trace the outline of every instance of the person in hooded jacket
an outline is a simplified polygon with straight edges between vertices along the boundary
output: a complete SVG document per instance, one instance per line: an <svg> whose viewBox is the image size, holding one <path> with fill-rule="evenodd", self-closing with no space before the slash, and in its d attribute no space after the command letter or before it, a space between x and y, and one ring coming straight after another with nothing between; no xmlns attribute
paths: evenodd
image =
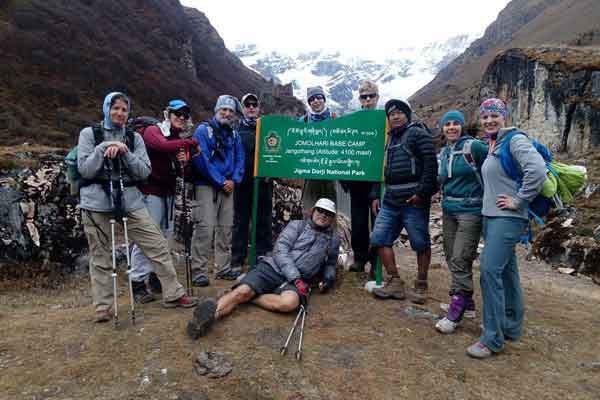
<svg viewBox="0 0 600 400"><path fill-rule="evenodd" d="M147 180L140 185L140 189L143 194L143 200L153 220L159 226L167 241L172 238L174 223L174 209L176 177L185 171L191 152L195 155L199 154L197 140L193 138L181 138L180 134L188 129L191 124L190 108L184 100L177 99L169 102L164 112L166 118L158 125L151 125L144 129L143 138L151 164L151 172ZM156 280L152 265L139 246L133 245L131 261L132 267L131 273L135 300L141 303L146 303L154 300L154 296L146 288L145 279L150 276L150 284L154 291L161 291L160 286Z"/></svg>
<svg viewBox="0 0 600 400"><path fill-rule="evenodd" d="M442 188L443 232L443 243L446 260L451 274L450 296L451 300L445 317L436 323L435 328L442 333L452 333L465 315L474 318L475 306L473 299L473 280L472 265L476 256L482 228L481 211L483 196L483 186L481 178L481 167L487 155L488 147L485 143L470 136L464 129L465 121L464 116L460 111L453 110L446 112L439 123L447 143L441 152L439 174L439 178Z"/></svg>
<svg viewBox="0 0 600 400"><path fill-rule="evenodd" d="M321 86L307 87L307 101L309 108L306 114L298 119L299 122L310 123L318 123L330 119L335 118L335 113L332 113L326 103L326 96ZM327 198L335 202L337 200L336 181L311 179L305 181L302 192L302 201L305 214L310 212L310 208L318 198Z"/></svg>
<svg viewBox="0 0 600 400"><path fill-rule="evenodd" d="M243 116L237 129L245 152L245 160L244 177L234 192L234 219L232 253L232 270L237 273L241 271L247 255L251 209L253 197L254 159L256 136L256 122L261 112L261 105L257 95L249 93L242 97L241 101L243 112ZM272 250L272 203L273 185L271 179L259 178L257 219L256 240L256 256L263 256Z"/></svg>
<svg viewBox="0 0 600 400"><path fill-rule="evenodd" d="M183 287L179 282L173 265L166 240L149 214L137 184L148 177L151 171L150 163L143 140L139 134L133 133L133 143L127 143L126 125L131 107L131 102L125 94L117 92L107 94L103 104L104 118L100 125L102 141L96 145L93 127L85 127L80 133L77 146L78 152L77 166L80 174L85 182L80 189L80 207L82 211L82 222L90 250L90 274L96 323L111 320L114 297L112 282L112 267L110 225L110 219L116 219L117 207L121 208L128 220L128 231L130 239L137 244L152 263L162 287L163 297L163 305L168 308L177 307L193 307L196 303L195 299L187 296ZM121 194L119 186L119 170L123 176L124 188ZM113 188L113 199L109 194L111 180Z"/></svg>
<svg viewBox="0 0 600 400"><path fill-rule="evenodd" d="M524 305L516 253L516 246L528 226L529 203L538 195L546 178L546 163L528 137L516 128L506 126L508 110L502 99L492 98L484 101L479 107L480 123L488 140L489 150L481 170L484 187L482 209L484 246L480 258L480 282L483 306L483 330L478 341L467 348L467 354L473 358L484 359L502 351L506 340L516 341L521 337L523 329ZM508 175L503 166L503 157L509 157L517 164L522 176L520 184Z"/></svg>
<svg viewBox="0 0 600 400"><path fill-rule="evenodd" d="M336 268L340 239L335 229L336 208L334 202L324 198L317 201L306 219L291 221L284 229L276 241L272 256L261 257L257 265L247 273L233 289L217 301L211 298L204 299L194 311L193 319L188 323L187 332L194 340L205 334L214 322L232 313L237 306L250 301L267 310L277 312L290 312L298 308L300 304L305 302L309 294L309 284L313 281L318 282L319 290L324 291L334 286L336 275Z"/></svg>
<svg viewBox="0 0 600 400"><path fill-rule="evenodd" d="M214 262L217 279L235 280L241 273L231 269L231 247L234 210L233 193L236 185L240 184L244 175L244 149L239 135L235 127L242 108L235 96L221 95L217 100L215 107L215 114L209 122L200 124L194 135L200 146L201 154L192 158L192 178L195 188L195 198L192 209L194 224L192 240L192 256L193 282L194 286L209 286L208 263L214 236Z"/></svg>

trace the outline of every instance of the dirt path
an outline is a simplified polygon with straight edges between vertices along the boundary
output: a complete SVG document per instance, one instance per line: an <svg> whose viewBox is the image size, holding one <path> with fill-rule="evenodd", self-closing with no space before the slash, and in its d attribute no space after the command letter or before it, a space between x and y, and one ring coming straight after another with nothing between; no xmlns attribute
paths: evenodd
<svg viewBox="0 0 600 400"><path fill-rule="evenodd" d="M87 279L83 277L70 282L61 291L21 290L13 283L0 283L0 399L7 399L212 399L482 399L598 399L600 391L600 288L587 280L556 274L540 264L522 262L521 267L527 306L525 335L521 342L509 344L503 354L487 361L471 360L464 351L478 336L480 319L466 322L453 336L443 336L434 331L431 317L417 311L407 302L377 301L362 289L362 284L354 274L346 273L334 294L313 296L306 332L304 360L298 364L291 354L282 359L278 351L294 317L269 313L247 305L216 326L208 337L194 343L183 333L191 310L163 310L157 302L137 309L142 319L137 327L125 326L115 332L110 324L93 325ZM224 353L234 366L231 374L221 380L197 376L192 370L192 356L204 349ZM430 299L424 308L439 316L439 302L447 300L447 271L437 268L431 272ZM401 249L399 264L414 265L414 259L408 250ZM121 296L122 310L126 308L127 297ZM214 293L219 287L214 287L201 294Z"/></svg>

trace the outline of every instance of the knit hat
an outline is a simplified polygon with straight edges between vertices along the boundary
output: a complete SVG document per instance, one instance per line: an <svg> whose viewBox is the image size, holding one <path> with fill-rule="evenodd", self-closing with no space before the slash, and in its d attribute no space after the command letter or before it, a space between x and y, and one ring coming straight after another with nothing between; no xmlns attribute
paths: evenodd
<svg viewBox="0 0 600 400"><path fill-rule="evenodd" d="M409 102L405 100L396 99L392 99L387 101L385 105L385 112L387 117L394 111L398 110L404 113L409 121L411 120L412 110Z"/></svg>
<svg viewBox="0 0 600 400"><path fill-rule="evenodd" d="M443 127L447 122L452 120L458 122L464 129L465 121L463 113L457 110L452 110L447 112L446 112L440 121L440 127Z"/></svg>
<svg viewBox="0 0 600 400"><path fill-rule="evenodd" d="M221 95L217 100L214 110L216 112L222 108L227 108L233 111L238 114L241 114L241 105L239 101L236 97L229 95Z"/></svg>
<svg viewBox="0 0 600 400"><path fill-rule="evenodd" d="M359 94L359 95L368 94L378 94L378 87L374 82L367 80L361 82L358 90Z"/></svg>
<svg viewBox="0 0 600 400"><path fill-rule="evenodd" d="M308 87L307 90L307 100L310 104L311 99L315 96L320 95L326 98L325 94L322 87L320 86L316 86L312 87Z"/></svg>
<svg viewBox="0 0 600 400"><path fill-rule="evenodd" d="M507 107L505 103L501 99L495 98L490 98L481 103L479 108L479 112L480 116L485 113L495 112L501 114L505 118L507 117L508 113Z"/></svg>

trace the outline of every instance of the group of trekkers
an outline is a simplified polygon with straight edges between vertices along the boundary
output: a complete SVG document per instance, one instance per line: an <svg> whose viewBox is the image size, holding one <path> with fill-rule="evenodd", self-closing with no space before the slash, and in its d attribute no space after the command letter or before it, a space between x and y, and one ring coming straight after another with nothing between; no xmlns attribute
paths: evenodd
<svg viewBox="0 0 600 400"><path fill-rule="evenodd" d="M80 192L83 225L90 247L90 273L96 322L110 321L115 303L111 278L115 273L108 236L119 207L121 221L134 243L131 260L131 279L136 301L143 303L155 300L152 293L162 292L164 307L196 307L186 330L193 339L205 334L214 322L231 313L237 305L250 301L270 311L290 312L306 302L312 286L324 291L334 286L340 239L336 231L336 184L326 180L306 180L303 191L305 220L290 221L274 243L271 239L272 180L260 178L256 249L259 260L243 274L248 245L256 123L262 111L259 96L249 93L238 99L226 94L217 99L212 119L199 125L192 136L183 135L192 127L190 106L183 100L170 100L164 111L164 120L143 130L143 135L127 128L132 103L124 93L112 92L103 102L104 119L99 126L84 128L79 135L77 167L83 179ZM515 247L528 223L528 204L538 194L546 176L545 162L526 135L514 135L515 128L506 128L508 108L501 99L489 99L480 104L479 117L485 140L476 139L466 133L464 115L455 109L447 112L438 123L446 142L439 159L430 133L421 124L413 122L413 112L407 100L391 99L384 106L389 129L386 149L382 199L380 183L345 181L340 185L351 197L352 246L356 260L349 271L373 274L376 258L380 257L387 276L383 286L372 290L375 297L426 303L431 252L429 225L432 197L441 190L443 217L443 248L451 275L450 298L446 316L434 325L439 332L452 333L464 318L475 318L474 288L472 267L482 232L485 245L480 258L483 330L478 341L466 350L471 357L486 358L503 350L505 340L517 340L522 334L524 310ZM210 286L209 259L214 261L214 278L236 280L232 289L217 299L205 298L201 301L188 295L178 280L168 245L173 232L176 179L179 175L193 186L192 212L193 230L191 241L192 286ZM413 286L408 288L398 272L392 247L404 228L417 260L417 274ZM305 123L317 123L335 117L326 104L326 95L321 87L312 87L307 90L308 111L298 120ZM363 110L376 109L379 98L378 86L367 80L359 87L359 101ZM521 178L518 184L503 169L503 151L517 162Z"/></svg>

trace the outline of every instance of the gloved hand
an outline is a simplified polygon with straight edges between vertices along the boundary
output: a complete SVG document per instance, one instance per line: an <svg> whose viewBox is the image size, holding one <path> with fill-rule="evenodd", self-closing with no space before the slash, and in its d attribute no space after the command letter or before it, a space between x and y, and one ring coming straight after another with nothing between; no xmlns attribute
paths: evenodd
<svg viewBox="0 0 600 400"><path fill-rule="evenodd" d="M299 294L303 297L307 297L309 293L309 288L308 284L301 279L295 279L294 284L297 289Z"/></svg>

